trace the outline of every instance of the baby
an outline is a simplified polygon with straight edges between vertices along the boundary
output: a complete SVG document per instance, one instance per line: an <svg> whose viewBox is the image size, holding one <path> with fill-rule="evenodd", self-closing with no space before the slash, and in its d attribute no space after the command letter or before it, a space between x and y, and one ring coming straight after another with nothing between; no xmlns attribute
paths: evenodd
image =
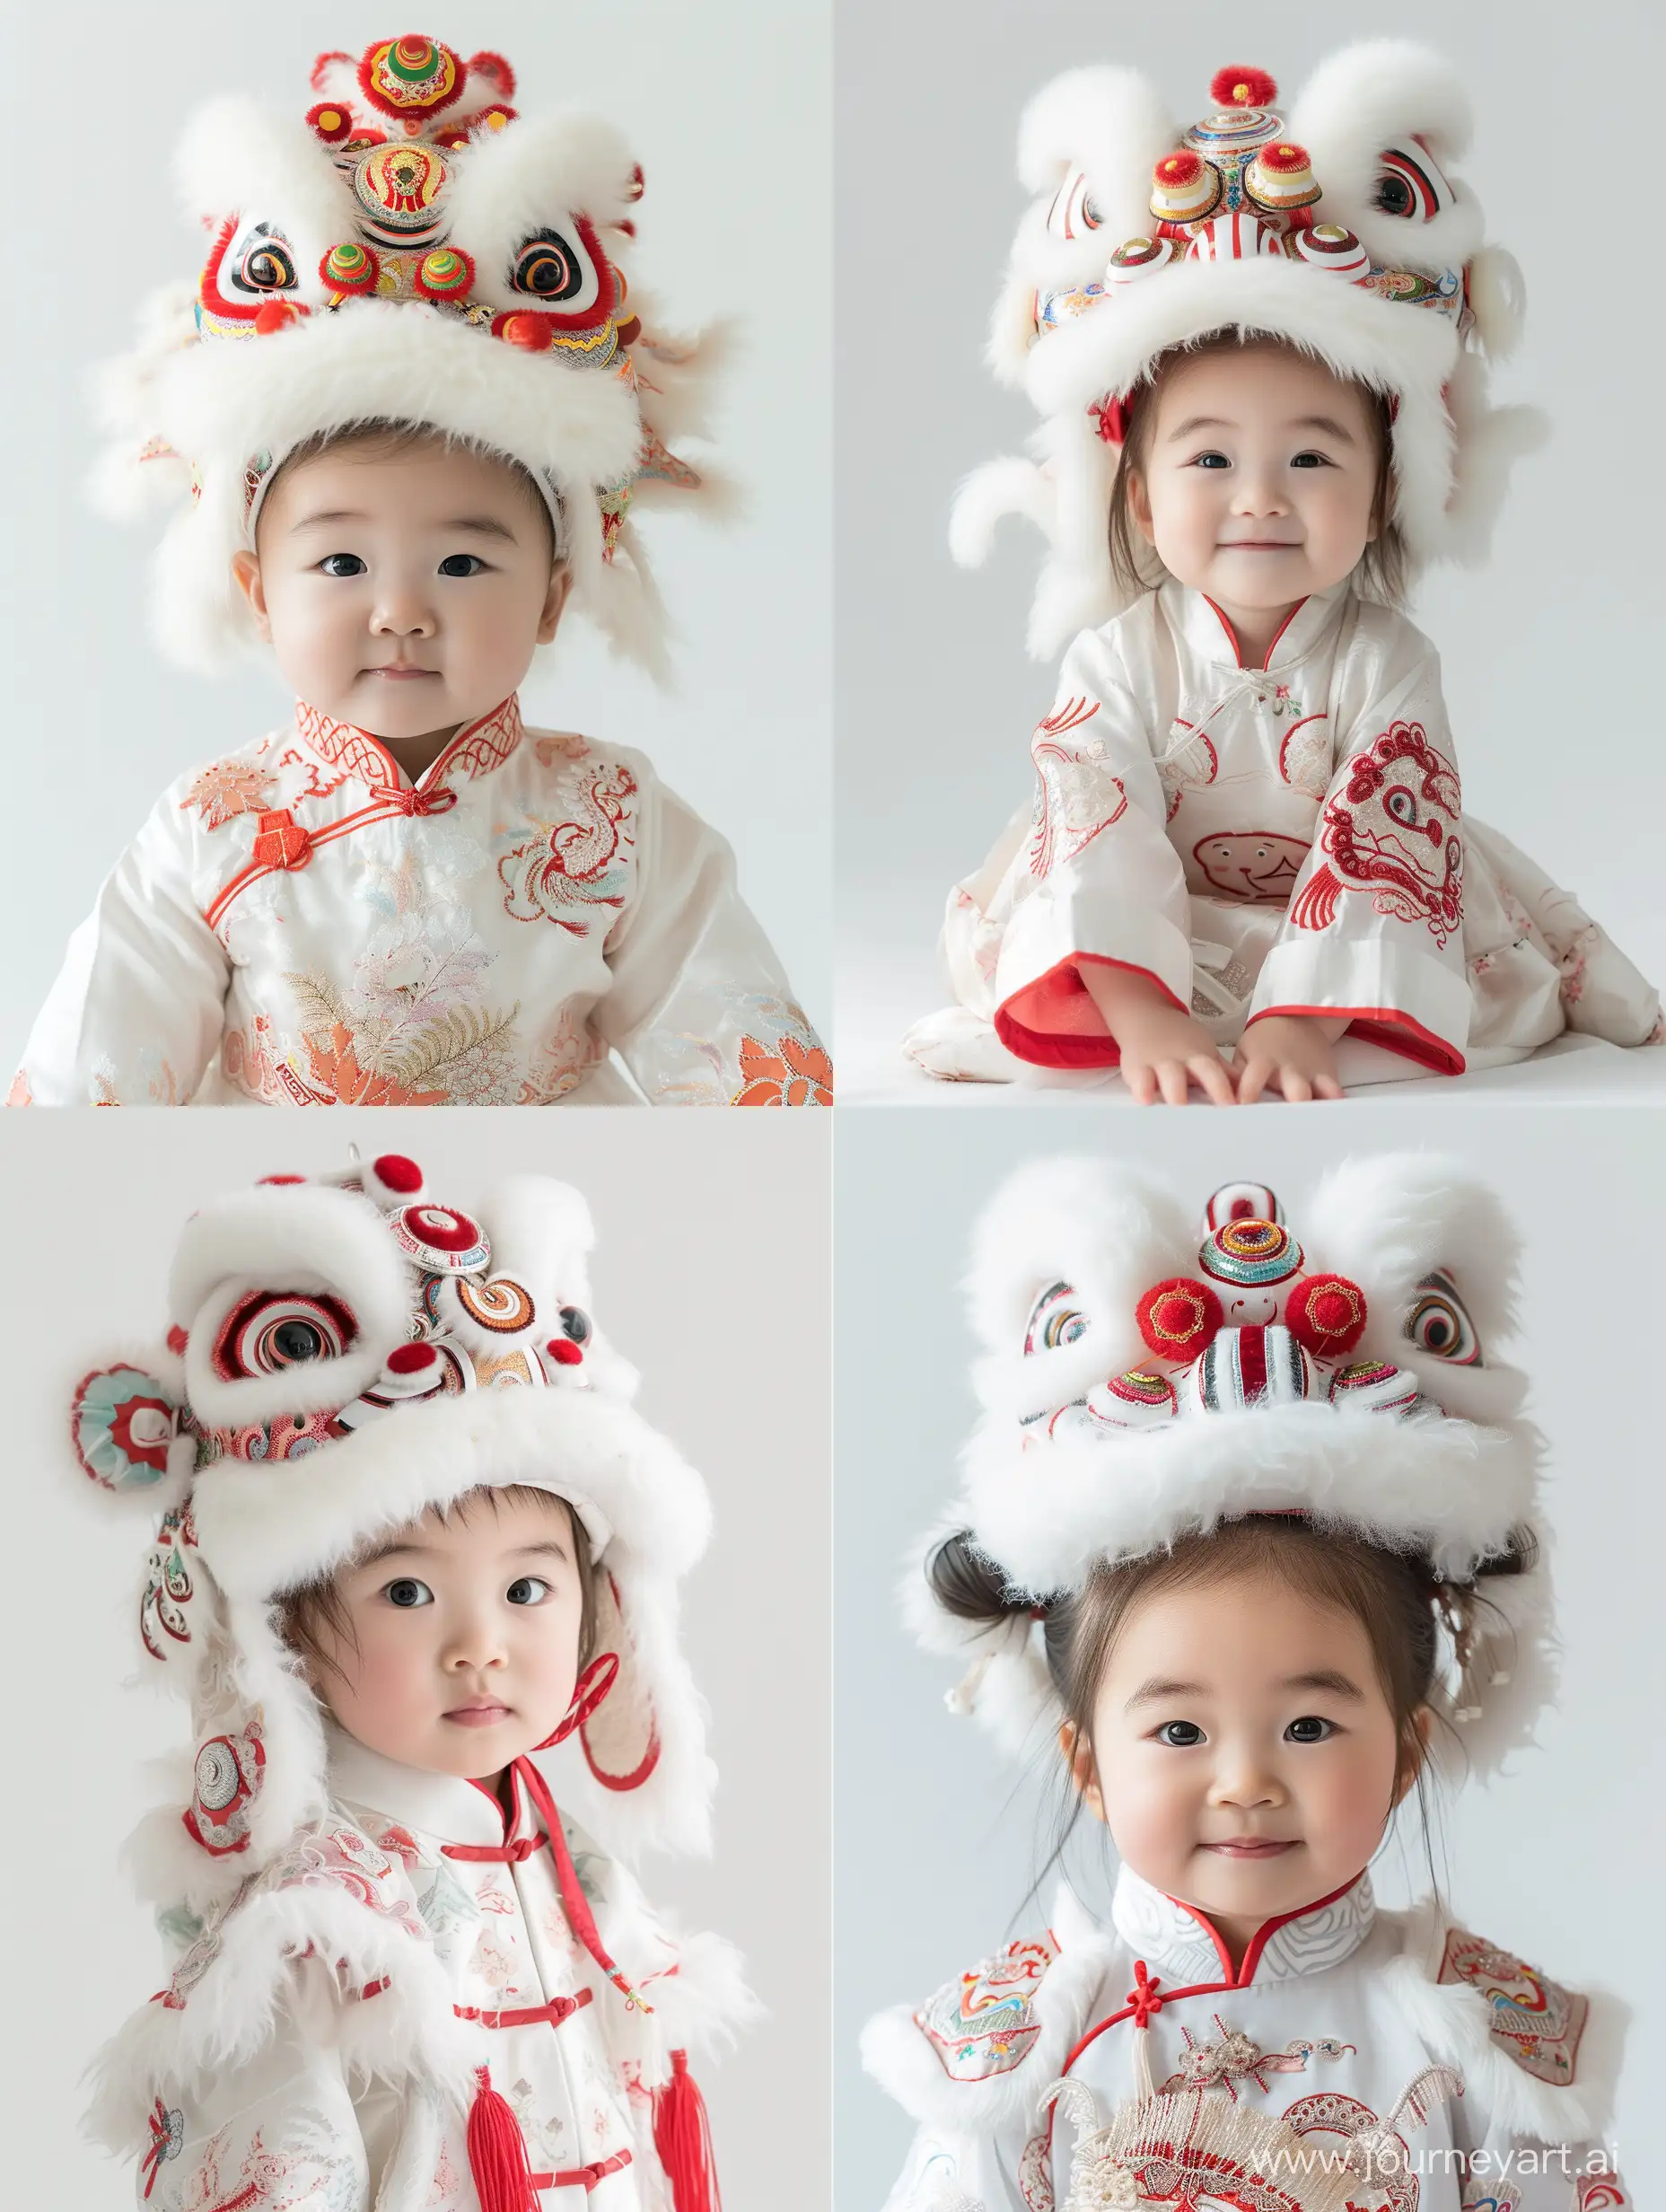
<svg viewBox="0 0 1666 2212"><path fill-rule="evenodd" d="M826 1104L831 1068L736 886L730 848L629 750L523 725L516 691L571 601L651 668L663 664L662 619L630 513L648 496L698 496L701 477L664 442L688 423L703 363L648 330L625 294L642 175L614 133L587 118L517 119L508 64L410 39L320 60L303 141L235 102L208 110L188 137L183 176L213 240L194 303L165 302L111 397L120 449L111 484L124 498L169 478L193 495L160 552L157 612L165 648L193 667L263 640L297 699L293 724L189 773L168 790L102 888L36 1023L11 1096L13 1103L548 1104L563 1100Z"/></svg>
<svg viewBox="0 0 1666 2212"><path fill-rule="evenodd" d="M1304 94L1287 134L1265 72L1223 70L1212 87L1222 109L1179 134L1128 72L1080 73L1040 95L1022 128L1026 181L1046 191L1021 231L993 354L1048 415L1046 471L998 463L968 485L956 525L959 550L975 557L993 514L1016 506L1047 522L1055 547L1031 623L1038 649L1085 618L1030 746L1035 794L977 872L951 892L942 942L957 1005L915 1025L906 1049L938 1077L1009 1080L1029 1069L1118 1068L1138 1102L1339 1097L1343 1084L1518 1059L1569 1028L1631 1046L1658 1036L1659 996L1569 895L1465 809L1434 646L1396 610L1415 568L1476 531L1475 500L1504 484L1503 461L1530 432L1517 410L1488 408L1482 357L1509 344L1519 280L1440 162L1462 145L1461 94L1433 57L1384 45L1337 57ZM1474 450L1473 484L1458 478L1457 450ZM1143 214L1145 234L1108 244Z"/></svg>

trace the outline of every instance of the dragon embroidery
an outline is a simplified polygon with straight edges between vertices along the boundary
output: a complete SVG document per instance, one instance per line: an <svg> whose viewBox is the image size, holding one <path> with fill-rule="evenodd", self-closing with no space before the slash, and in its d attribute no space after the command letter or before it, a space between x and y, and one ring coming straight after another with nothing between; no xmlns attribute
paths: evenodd
<svg viewBox="0 0 1666 2212"><path fill-rule="evenodd" d="M497 863L507 913L518 921L533 922L547 918L575 937L589 935L596 907L622 909L634 838L630 803L638 788L634 776L623 766L598 768L580 787L574 818L540 826L542 835L509 851Z"/></svg>

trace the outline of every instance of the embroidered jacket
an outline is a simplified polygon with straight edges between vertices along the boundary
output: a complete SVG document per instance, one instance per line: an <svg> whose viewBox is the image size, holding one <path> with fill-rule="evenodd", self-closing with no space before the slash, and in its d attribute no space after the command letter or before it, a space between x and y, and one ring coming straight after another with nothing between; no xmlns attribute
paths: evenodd
<svg viewBox="0 0 1666 2212"><path fill-rule="evenodd" d="M515 1769L513 1820L482 1786L397 1766L332 1731L329 1809L187 1942L169 1982L101 2053L94 2126L111 2147L138 2155L137 2197L155 2212L259 2204L341 2212L478 2212L466 2129L481 2069L515 2112L544 2212L567 2204L598 2212L672 2212L671 2190L653 2141L654 2092L672 2073L671 2049L743 2018L750 2006L731 1947L708 1936L675 1944L653 1918L631 1877L557 1816L552 1823ZM576 1934L563 1899L563 1879L575 1883L605 1953L636 1995L628 2001Z"/></svg>
<svg viewBox="0 0 1666 2212"><path fill-rule="evenodd" d="M1273 1014L1348 1014L1351 1032L1442 1072L1461 1073L1470 1054L1515 1058L1572 1026L1629 1045L1649 1040L1660 1019L1659 996L1573 900L1501 838L1465 815L1434 646L1404 618L1340 586L1298 604L1259 668L1243 666L1233 628L1211 600L1171 581L1068 651L1055 706L1033 733L1034 797L976 873L951 892L943 944L955 995L1021 1060L1051 1066L1114 1066L1117 1050L1081 979L1083 963L1099 961L1143 974L1230 1044L1250 1021ZM959 1065L954 1040L975 1045L968 1024L949 1015L918 1024L907 1049L934 1074L988 1073L989 1055Z"/></svg>
<svg viewBox="0 0 1666 2212"><path fill-rule="evenodd" d="M886 2212L1050 2212L1070 2196L1074 2129L1062 2107L1074 2102L1098 2126L1137 2103L1147 2078L1175 2135L1225 2136L1237 2114L1265 2137L1282 2118L1285 2144L1373 2164L1351 2185L1360 2203L1406 2212L1593 2212L1627 2200L1599 2144L1613 2051L1604 2051L1591 2006L1509 1953L1422 1910L1379 1913L1365 1874L1343 1892L1264 1926L1236 1971L1211 1923L1123 1867L1107 1930L1061 1892L1051 1928L982 1962L921 2005L878 2015L864 2036L867 2067L920 2124ZM1259 2212L1292 2212L1276 2172L1252 2164L1250 2181L1190 2173L1183 2200L1219 2196ZM1076 2084L1055 2115L1044 2098L1061 2076ZM1173 2174L1148 2184L1153 2199L1176 2192ZM1084 2193L1079 2202L1119 2204L1121 2197Z"/></svg>
<svg viewBox="0 0 1666 2212"><path fill-rule="evenodd" d="M298 704L294 725L180 779L163 796L102 888L37 1022L12 1094L13 1103L551 1104L586 1084L586 1101L629 1094L618 1079L592 1074L615 1047L652 1103L827 1103L831 1071L762 932L736 891L731 848L662 783L640 753L524 728L513 697L458 733L415 785L374 737Z"/></svg>

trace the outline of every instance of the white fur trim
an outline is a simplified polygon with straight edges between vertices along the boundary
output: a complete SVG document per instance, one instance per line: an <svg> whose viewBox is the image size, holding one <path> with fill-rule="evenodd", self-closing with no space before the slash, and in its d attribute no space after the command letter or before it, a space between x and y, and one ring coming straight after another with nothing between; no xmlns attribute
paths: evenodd
<svg viewBox="0 0 1666 2212"><path fill-rule="evenodd" d="M1056 508L1056 490L1035 463L1019 457L1004 457L977 469L964 479L956 495L951 519L950 545L952 557L963 567L979 566L992 550L996 523L1009 514L1025 516L1044 531L1051 531Z"/></svg>
<svg viewBox="0 0 1666 2212"><path fill-rule="evenodd" d="M233 1193L216 1201L188 1223L170 1276L170 1317L189 1332L185 1360L186 1391L194 1412L208 1426L232 1427L348 1404L381 1374L390 1352L408 1335L411 1304L408 1271L375 1204L338 1190L273 1186ZM227 1380L215 1374L212 1359L217 1331L235 1304L252 1292L329 1294L348 1306L358 1326L356 1341L339 1358L309 1361L265 1377Z"/></svg>
<svg viewBox="0 0 1666 2212"><path fill-rule="evenodd" d="M1486 244L1477 250L1469 263L1469 296L1477 337L1489 361L1504 361L1514 351L1521 336L1526 309L1524 276L1515 256L1497 244Z"/></svg>
<svg viewBox="0 0 1666 2212"><path fill-rule="evenodd" d="M986 2137L1004 2126L1035 2121L1041 2095L1061 2074L1069 2052L1091 2022L1095 1998L1117 1942L1088 1917L1065 1890L1056 1897L1050 1930L1061 1950L1033 1992L1033 2016L1041 2030L1016 2067L980 2082L955 2082L945 2073L935 2050L915 2022L916 2007L903 2004L870 2018L861 2036L864 2068L919 2123L960 2133Z"/></svg>
<svg viewBox="0 0 1666 2212"><path fill-rule="evenodd" d="M568 110L518 119L513 127L476 139L458 161L450 200L452 235L467 244L477 267L471 298L505 311L528 304L526 294L514 292L509 281L516 250L526 238L542 227L560 227L561 213L586 215L594 224L612 225L629 210L634 155L618 128L600 118Z"/></svg>
<svg viewBox="0 0 1666 2212"><path fill-rule="evenodd" d="M1308 150L1323 194L1314 211L1317 221L1345 224L1383 266L1416 268L1434 273L1461 267L1481 241L1480 207L1450 167L1468 151L1472 128L1469 100L1455 68L1436 54L1407 42L1381 40L1345 48L1319 65L1288 112L1288 135ZM1451 189L1455 204L1426 221L1390 215L1372 204L1382 149L1395 145L1411 151L1414 138L1422 138Z"/></svg>
<svg viewBox="0 0 1666 2212"><path fill-rule="evenodd" d="M679 1955L675 1973L653 1979L644 1992L653 2006L661 2036L667 2050L684 2048L715 2060L732 2049L740 2033L763 2018L765 2010L746 1983L743 1958L736 1946L710 1932L676 1938Z"/></svg>

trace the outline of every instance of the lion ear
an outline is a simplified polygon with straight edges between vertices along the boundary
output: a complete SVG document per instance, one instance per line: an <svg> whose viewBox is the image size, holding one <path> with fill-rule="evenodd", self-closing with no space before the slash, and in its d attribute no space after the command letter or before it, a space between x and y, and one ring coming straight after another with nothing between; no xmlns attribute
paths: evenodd
<svg viewBox="0 0 1666 2212"><path fill-rule="evenodd" d="M167 1354L117 1360L82 1374L73 1394L69 1424L72 1446L81 1470L103 1496L119 1505L155 1514L166 1514L183 1503L197 1461L195 1438L180 1430L180 1409L184 1399L178 1356Z"/></svg>

